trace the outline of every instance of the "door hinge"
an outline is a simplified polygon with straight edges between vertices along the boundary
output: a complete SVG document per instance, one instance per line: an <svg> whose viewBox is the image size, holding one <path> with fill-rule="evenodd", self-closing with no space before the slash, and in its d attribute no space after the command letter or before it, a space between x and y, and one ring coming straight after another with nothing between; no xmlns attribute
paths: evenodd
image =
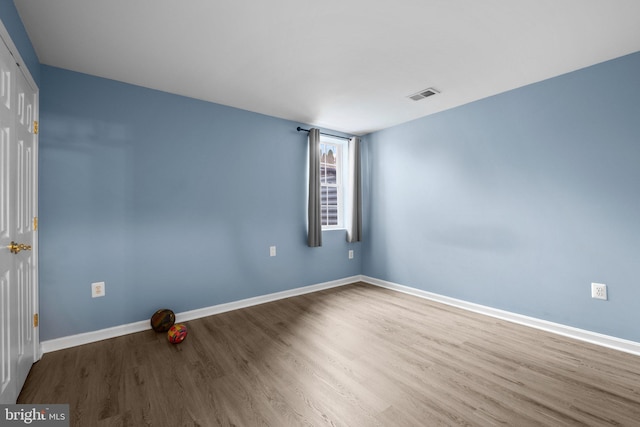
<svg viewBox="0 0 640 427"><path fill-rule="evenodd" d="M35 232L38 228L38 217L34 217L33 220L33 229Z"/></svg>
<svg viewBox="0 0 640 427"><path fill-rule="evenodd" d="M39 129L39 125L38 121L34 121L33 124L33 132L34 134L38 134Z"/></svg>
<svg viewBox="0 0 640 427"><path fill-rule="evenodd" d="M36 312L33 317L33 325L34 327L38 327L39 323L39 316Z"/></svg>

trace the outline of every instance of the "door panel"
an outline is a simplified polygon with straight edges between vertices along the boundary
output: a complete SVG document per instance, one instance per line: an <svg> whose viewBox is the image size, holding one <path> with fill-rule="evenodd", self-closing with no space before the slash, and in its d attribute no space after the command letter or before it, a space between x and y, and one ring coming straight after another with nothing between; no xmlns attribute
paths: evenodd
<svg viewBox="0 0 640 427"><path fill-rule="evenodd" d="M0 125L1 151L2 157L0 161L0 189L2 201L0 207L0 335L0 355L1 359L0 386L0 403L13 403L10 399L17 394L17 384L15 376L17 369L17 334L11 330L17 319L15 307L17 302L17 294L15 290L16 272L15 263L7 246L12 240L15 229L16 211L15 200L16 196L15 175L15 123L16 119L15 96L15 63L4 43L0 39Z"/></svg>
<svg viewBox="0 0 640 427"><path fill-rule="evenodd" d="M37 240L34 235L33 219L37 214L37 136L34 131L33 120L37 118L37 88L31 86L16 64L2 36L0 40L0 403L15 403L29 370L39 355L38 330L34 326L33 317L37 310ZM14 242L21 245L17 251Z"/></svg>
<svg viewBox="0 0 640 427"><path fill-rule="evenodd" d="M13 346L10 334L10 310L11 304L9 290L10 276L11 271L7 270L0 277L0 371L0 402L5 403L12 403L6 398L11 398L12 395L17 394L15 388L15 384L12 380L16 368L14 359L11 354Z"/></svg>
<svg viewBox="0 0 640 427"><path fill-rule="evenodd" d="M18 122L16 128L17 150L17 169L16 173L17 195L17 221L14 240L18 242L30 246L32 250L21 250L14 258L18 272L18 294L17 298L18 336L17 378L20 389L33 363L36 359L36 343L34 339L33 315L35 314L36 301L34 300L35 278L35 243L33 225L33 219L36 215L34 208L35 204L34 157L36 142L36 136L33 131L33 113L35 105L35 94L22 74L18 73L16 77L17 96L20 101L20 108L18 112Z"/></svg>

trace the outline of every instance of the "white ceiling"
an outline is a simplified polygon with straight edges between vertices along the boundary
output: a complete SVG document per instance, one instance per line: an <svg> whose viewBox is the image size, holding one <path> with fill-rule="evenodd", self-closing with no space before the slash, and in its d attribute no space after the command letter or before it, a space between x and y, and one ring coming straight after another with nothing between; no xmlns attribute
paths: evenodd
<svg viewBox="0 0 640 427"><path fill-rule="evenodd" d="M640 1L636 0L372 0L230 0L14 0L41 63L349 133L364 134L640 50ZM442 93L417 102L406 97L431 86Z"/></svg>

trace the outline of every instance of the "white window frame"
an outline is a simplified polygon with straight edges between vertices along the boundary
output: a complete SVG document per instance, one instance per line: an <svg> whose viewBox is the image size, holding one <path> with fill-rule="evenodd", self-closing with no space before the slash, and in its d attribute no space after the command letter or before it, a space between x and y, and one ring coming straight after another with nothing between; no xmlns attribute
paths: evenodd
<svg viewBox="0 0 640 427"><path fill-rule="evenodd" d="M321 179L321 195L323 186L335 186L337 190L338 223L334 225L322 225L322 230L336 230L345 229L345 208L346 204L345 195L346 193L345 188L347 180L346 180L348 169L348 140L321 135L320 140L321 148L325 145L331 145L336 147L337 151L336 156L337 160L336 165L336 184L329 185L323 184ZM321 198L321 212L327 205L322 203L322 195Z"/></svg>

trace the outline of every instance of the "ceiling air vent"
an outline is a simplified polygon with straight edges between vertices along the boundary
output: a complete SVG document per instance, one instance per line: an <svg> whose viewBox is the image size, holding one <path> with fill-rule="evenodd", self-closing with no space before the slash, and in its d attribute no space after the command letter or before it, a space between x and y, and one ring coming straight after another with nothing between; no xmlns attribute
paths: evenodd
<svg viewBox="0 0 640 427"><path fill-rule="evenodd" d="M429 88L409 96L409 98L415 101L417 101L439 93L439 91L438 91L433 88Z"/></svg>

